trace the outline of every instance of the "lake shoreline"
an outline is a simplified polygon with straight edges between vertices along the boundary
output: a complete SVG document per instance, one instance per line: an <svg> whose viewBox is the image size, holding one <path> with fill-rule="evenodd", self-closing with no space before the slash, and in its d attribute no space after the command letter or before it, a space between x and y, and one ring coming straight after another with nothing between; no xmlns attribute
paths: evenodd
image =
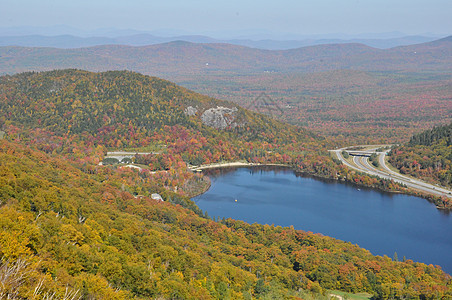
<svg viewBox="0 0 452 300"><path fill-rule="evenodd" d="M189 167L190 170L196 172L200 172L204 170L220 169L229 168L234 169L239 168L262 167L268 166L277 167L281 167L290 169L295 172L291 166L286 164L262 164L239 162L229 162L225 163L218 163L206 165L197 166L193 166ZM208 184L201 190L197 192L192 195L190 195L190 199L201 195L205 193L210 189L212 184L211 179L208 175L202 175L208 179Z"/></svg>
<svg viewBox="0 0 452 300"><path fill-rule="evenodd" d="M414 260L440 265L450 272L450 262L437 261L424 258L419 250L413 252L409 249L420 249L415 237L403 231L413 221L412 214L414 212L424 215L438 215L434 211L440 211L420 199L412 199L398 193L390 193L375 189L328 178L324 178L294 171L293 168L282 168L260 165L255 168L251 166L212 168L204 174L212 179L212 187L205 193L192 199L199 208L213 216L231 218L249 223L273 224L285 227L292 225L297 229L321 233L327 236L357 244L379 256L392 256L394 252ZM398 231L408 243L408 247L389 248L373 245L385 243L375 242L378 238L391 239L391 244L401 240L396 235ZM353 229L358 227L373 233L371 238L363 240L360 231ZM443 224L449 218L440 213L444 217L431 217L430 220ZM387 235L390 220L396 220L391 227L398 228L392 235ZM354 210L364 217L355 218L349 215ZM386 217L394 215L394 207L398 208L397 217ZM399 223L401 217L406 218L406 222ZM325 228L327 222L331 223L330 228ZM300 186L294 182L304 182ZM375 231L384 233L375 235ZM437 225L433 231L442 226ZM425 239L431 239L432 234ZM282 209L278 214L277 209Z"/></svg>
<svg viewBox="0 0 452 300"><path fill-rule="evenodd" d="M437 209L447 213L452 212L452 208L440 206L434 196L415 190L407 190L403 191L399 190L388 190L376 187L369 186L363 185L358 184L352 181L348 181L344 179L336 178L329 177L311 173L299 171L293 165L285 164L271 163L267 164L255 163L251 163L240 161L231 162L216 163L205 165L197 166L193 166L187 167L194 172L200 172L204 170L214 169L229 168L236 168L269 167L280 167L287 168L291 169L294 173L319 179L343 183L350 184L358 188L364 188L368 189L387 193L392 194L399 194L418 197L422 198L426 200L430 203L434 205ZM208 189L203 192L201 192L194 197L198 196L208 191Z"/></svg>
<svg viewBox="0 0 452 300"><path fill-rule="evenodd" d="M216 163L205 165L197 166L193 166L189 167L190 170L195 171L200 171L208 169L222 168L233 167L244 167L275 166L291 168L292 168L292 166L287 164L276 164L278 163L272 164L251 163L246 162L236 161L237 162L232 162Z"/></svg>

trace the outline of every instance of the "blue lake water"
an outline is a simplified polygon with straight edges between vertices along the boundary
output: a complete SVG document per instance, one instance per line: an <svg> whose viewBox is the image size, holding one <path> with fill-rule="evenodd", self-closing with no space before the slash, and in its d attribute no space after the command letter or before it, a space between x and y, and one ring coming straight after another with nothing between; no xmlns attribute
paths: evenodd
<svg viewBox="0 0 452 300"><path fill-rule="evenodd" d="M386 193L369 189L358 188L353 185L301 176L288 169L262 168L239 168L235 169L219 169L205 171L212 181L212 186L207 192L193 199L199 207L211 216L231 218L252 223L271 224L285 226L293 225L297 229L318 233L351 242L369 250L375 255L386 255L392 258L396 251L399 259L405 257L412 260L441 266L444 271L452 275L452 214L438 210L435 206L424 199L411 196Z"/></svg>

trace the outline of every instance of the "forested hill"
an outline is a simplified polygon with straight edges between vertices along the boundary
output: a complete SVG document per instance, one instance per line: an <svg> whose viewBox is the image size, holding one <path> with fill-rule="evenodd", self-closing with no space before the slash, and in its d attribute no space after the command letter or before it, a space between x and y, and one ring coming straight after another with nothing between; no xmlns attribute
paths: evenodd
<svg viewBox="0 0 452 300"><path fill-rule="evenodd" d="M138 47L119 45L105 45L85 48L71 49L20 47L9 46L0 48L0 72L7 74L28 71L40 71L69 68L77 68L95 71L120 70L124 69L171 78L176 76L189 75L261 74L266 71L282 73L295 72L318 72L346 69L368 71L450 71L451 67L452 45L451 36L443 39L431 42L382 50L356 43L319 45L287 50L264 50L228 44L207 44L178 41L162 44Z"/></svg>
<svg viewBox="0 0 452 300"><path fill-rule="evenodd" d="M395 166L403 173L411 175L435 183L439 183L447 187L452 187L452 123L447 125L435 127L412 137L408 143L393 150L390 157L390 162Z"/></svg>
<svg viewBox="0 0 452 300"><path fill-rule="evenodd" d="M196 165L241 160L251 163L276 163L289 165L298 171L324 177L344 180L386 190L402 189L397 184L348 171L346 167L333 160L327 151L331 146L326 139L317 136L301 128L283 123L261 114L255 113L228 102L218 100L195 93L164 80L127 71L114 71L95 73L70 69L37 73L32 72L0 77L0 129L6 133L6 138L12 141L18 141L55 155L62 155L84 163L88 168L91 163L100 163L108 150L122 150L161 153L158 157L153 156L140 158L139 162L153 171L175 169L180 170L183 175L172 173L161 179L168 187L176 189L191 175L186 174L186 165ZM279 109L263 103L270 111Z"/></svg>
<svg viewBox="0 0 452 300"><path fill-rule="evenodd" d="M163 194L166 202L151 200L150 193L162 188L154 175L147 173L138 173L126 168L118 169L100 166L87 170L82 166L22 145L3 140L0 144L0 258L0 298L22 299L56 299L181 299L329 299L326 289L338 289L351 292L367 292L379 299L439 299L452 296L451 277L438 268L409 260L401 262L394 261L387 257L378 257L357 246L320 235L286 228L227 220L215 222L176 205L183 197L174 193Z"/></svg>
<svg viewBox="0 0 452 300"><path fill-rule="evenodd" d="M451 277L439 268L408 260L399 262L386 257L378 257L359 247L316 234L285 228L230 220L212 221L189 198L194 186L202 185L205 177L189 170L186 165L238 160L259 163L285 163L300 171L386 189L396 188L395 184L351 172L331 159L326 150L326 141L298 127L290 126L222 101L196 94L167 81L126 71L95 73L73 70L27 73L0 78L0 298L39 299L57 298L114 299L253 299L326 299L327 289L369 293L379 299L398 298L431 299L451 296ZM140 169L117 165L98 165L108 150L146 151L152 154L136 156ZM164 202L152 200L152 193L160 193Z"/></svg>
<svg viewBox="0 0 452 300"><path fill-rule="evenodd" d="M441 126L435 127L431 130L427 130L419 134L412 136L408 144L411 146L419 145L432 146L433 144L437 144L445 142L447 146L452 145L452 124Z"/></svg>
<svg viewBox="0 0 452 300"><path fill-rule="evenodd" d="M157 78L126 71L114 71L102 73L94 73L76 70L64 70L39 73L24 73L13 76L0 76L0 90L2 97L0 101L1 126L7 124L32 128L46 129L58 134L78 134L86 132L97 135L112 126L117 133L125 127L139 128L144 131L150 131L167 126L179 125L203 131L203 133L215 135L208 127L245 136L249 139L264 138L269 134L284 131L303 139L312 138L320 142L322 139L300 128L283 124L263 115L248 111L235 104L218 100L192 92L171 82ZM280 135L273 134L276 140Z"/></svg>
<svg viewBox="0 0 452 300"><path fill-rule="evenodd" d="M299 165L305 171L330 176L336 172L334 164L327 153L326 140L297 127L281 123L261 114L251 112L236 105L197 94L164 80L126 71L117 71L98 73L74 70L65 70L39 73L28 73L0 77L0 125L8 139L34 144L49 153L65 153L82 158L87 148L99 158L99 151L137 149L153 147L160 147L175 160L183 159L186 163L199 164L242 159L252 162L275 162L294 163L299 161Z"/></svg>

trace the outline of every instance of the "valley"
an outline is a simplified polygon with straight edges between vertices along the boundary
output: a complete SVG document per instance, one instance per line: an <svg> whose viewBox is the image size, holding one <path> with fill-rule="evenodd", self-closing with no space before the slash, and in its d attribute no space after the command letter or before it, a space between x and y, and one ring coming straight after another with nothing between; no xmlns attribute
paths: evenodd
<svg viewBox="0 0 452 300"><path fill-rule="evenodd" d="M452 104L450 100L452 81L452 74L448 72L440 73L378 72L347 70L339 70L318 73L298 74L285 74L275 73L235 76L177 76L176 81L189 88L214 97L228 100L250 109L272 116L277 119L307 128L344 146L352 144L395 143L406 142L412 135L435 126L446 124L452 121Z"/></svg>
<svg viewBox="0 0 452 300"><path fill-rule="evenodd" d="M226 100L261 113L270 114L266 107L272 107L272 116L280 120L305 127L342 145L364 143L397 143L406 141L412 135L433 127L452 122L451 77L452 38L446 37L430 42L384 49L378 49L360 44L328 44L285 50L265 50L234 45L217 43L201 44L179 41L139 47L112 45L68 49L25 47L0 47L0 74L10 74L27 71L43 71L55 69L76 68L92 71L129 70L170 80L199 93Z"/></svg>
<svg viewBox="0 0 452 300"><path fill-rule="evenodd" d="M263 50L234 45L178 42L139 47L108 45L75 49L0 46L0 205L0 271L13 267L29 275L9 290L26 299L37 293L42 299L53 293L62 299L67 291L88 299L328 299L331 293L365 294L376 299L434 299L451 297L450 261L428 256L437 245L447 259L450 239L450 145L451 99L452 41L450 37L426 43L380 50L361 44L320 45L288 50ZM244 172L265 174L265 168L286 166L295 178L273 176L256 182L229 167L253 167ZM224 202L232 212L249 201L254 203L247 216L225 215L225 206L213 213L206 208ZM400 259L384 238L396 230L400 235L391 235L394 241L406 241L408 258ZM231 174L226 190L209 201L208 193L215 190L215 173ZM286 202L291 204L277 219L249 219L277 215L274 207ZM316 230L294 222L319 216ZM273 185L275 194L246 197L249 188L268 194ZM336 220L363 220L360 224L337 225ZM302 188L294 199L288 196L297 184ZM372 221L382 227L359 231ZM350 227L351 237L333 231ZM432 229L416 221L428 217ZM382 239L372 239L375 230L381 231ZM206 207L199 205L194 195L202 198ZM327 219L333 223L331 232L326 229ZM417 195L428 199L433 205L421 198L399 194ZM370 160L353 154L371 156ZM422 237L412 233L423 231Z"/></svg>

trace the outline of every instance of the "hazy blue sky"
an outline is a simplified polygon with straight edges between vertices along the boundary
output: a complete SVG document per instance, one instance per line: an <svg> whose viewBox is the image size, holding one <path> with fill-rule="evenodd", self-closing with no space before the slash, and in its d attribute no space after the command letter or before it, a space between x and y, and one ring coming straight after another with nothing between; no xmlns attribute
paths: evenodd
<svg viewBox="0 0 452 300"><path fill-rule="evenodd" d="M361 33L398 31L409 34L420 34L428 32L442 34L452 34L452 0L276 0L262 0L258 1L240 0L217 1L213 0L167 0L161 1L143 0L6 0L1 0L0 11L0 27L66 25L87 30L109 27L144 30L171 29L184 30L191 33L202 33L219 31L234 32L260 29L269 30L277 33L312 34L339 33L356 34Z"/></svg>

